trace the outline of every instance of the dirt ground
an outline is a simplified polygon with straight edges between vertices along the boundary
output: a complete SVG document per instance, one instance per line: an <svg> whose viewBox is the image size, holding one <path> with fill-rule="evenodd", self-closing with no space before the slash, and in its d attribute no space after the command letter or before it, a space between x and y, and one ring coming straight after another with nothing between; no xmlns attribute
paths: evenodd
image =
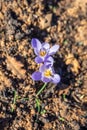
<svg viewBox="0 0 87 130"><path fill-rule="evenodd" d="M0 0L0 130L87 130L87 0ZM38 103L35 99L36 94L42 86L44 84L41 82L36 82L31 79L31 74L38 69L38 65L34 62L35 55L33 50L31 46L31 38L38 38L42 42L47 42L51 45L57 44L60 45L59 51L53 56L55 60L54 67L55 67L55 71L59 73L61 77L61 82L57 85L53 84L49 82L44 90L38 97Z"/></svg>

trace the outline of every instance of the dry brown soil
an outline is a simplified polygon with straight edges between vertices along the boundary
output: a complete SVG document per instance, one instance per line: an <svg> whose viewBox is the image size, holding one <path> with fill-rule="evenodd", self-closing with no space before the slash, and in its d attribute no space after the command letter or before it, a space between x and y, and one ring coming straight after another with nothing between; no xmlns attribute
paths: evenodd
<svg viewBox="0 0 87 130"><path fill-rule="evenodd" d="M87 0L0 0L0 130L87 130ZM55 60L54 67L55 67L55 71L59 73L61 77L61 81L57 86L49 82L43 92L39 95L40 105L40 110L38 113L38 108L36 104L35 98L36 94L43 84L41 81L39 82L32 81L31 76L32 73L37 70L39 66L34 62L35 55L31 46L31 38L37 38L43 42L48 42L50 45L59 44L60 48L58 52L53 56Z"/></svg>

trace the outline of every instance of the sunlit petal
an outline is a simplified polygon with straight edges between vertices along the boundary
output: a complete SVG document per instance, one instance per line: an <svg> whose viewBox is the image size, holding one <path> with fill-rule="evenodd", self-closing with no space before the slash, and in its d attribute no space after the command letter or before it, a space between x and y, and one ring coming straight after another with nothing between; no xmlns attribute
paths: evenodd
<svg viewBox="0 0 87 130"><path fill-rule="evenodd" d="M43 48L47 49L46 50L50 48L50 45L47 43L42 43Z"/></svg>
<svg viewBox="0 0 87 130"><path fill-rule="evenodd" d="M59 47L59 45L56 45L52 46L49 50L49 55L53 55L54 54L58 51Z"/></svg>

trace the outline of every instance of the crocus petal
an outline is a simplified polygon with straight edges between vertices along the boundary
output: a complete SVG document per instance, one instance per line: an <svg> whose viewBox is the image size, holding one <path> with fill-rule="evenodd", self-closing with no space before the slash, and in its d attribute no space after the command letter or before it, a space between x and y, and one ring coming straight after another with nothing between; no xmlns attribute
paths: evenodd
<svg viewBox="0 0 87 130"><path fill-rule="evenodd" d="M46 83L50 82L51 80L51 78L49 78L43 77L41 80Z"/></svg>
<svg viewBox="0 0 87 130"><path fill-rule="evenodd" d="M39 49L38 51L35 47L34 51L36 55L39 55Z"/></svg>
<svg viewBox="0 0 87 130"><path fill-rule="evenodd" d="M42 75L41 72L34 72L31 77L32 77L32 79L36 81L41 80Z"/></svg>
<svg viewBox="0 0 87 130"><path fill-rule="evenodd" d="M53 67L51 66L47 66L44 62L44 64L40 66L39 71L43 73L44 73L44 71L48 69L52 71L53 74L54 72Z"/></svg>
<svg viewBox="0 0 87 130"><path fill-rule="evenodd" d="M45 58L44 65L48 67L53 66L54 61L52 57L51 56L47 56L49 57Z"/></svg>
<svg viewBox="0 0 87 130"><path fill-rule="evenodd" d="M33 48L38 50L38 51L42 48L42 44L41 43L38 39L34 38L33 38L31 42Z"/></svg>
<svg viewBox="0 0 87 130"><path fill-rule="evenodd" d="M38 56L38 57L35 58L35 62L38 63L42 63L43 61L43 59L42 58Z"/></svg>
<svg viewBox="0 0 87 130"><path fill-rule="evenodd" d="M59 47L59 45L55 45L49 49L49 55L53 55L54 54L58 51Z"/></svg>
<svg viewBox="0 0 87 130"><path fill-rule="evenodd" d="M60 82L60 76L58 74L54 74L54 76L52 78L52 82L56 84Z"/></svg>
<svg viewBox="0 0 87 130"><path fill-rule="evenodd" d="M42 43L42 47L46 49L46 50L50 48L50 45L47 43Z"/></svg>
<svg viewBox="0 0 87 130"><path fill-rule="evenodd" d="M41 65L39 69L39 71L43 73L47 67L45 65Z"/></svg>

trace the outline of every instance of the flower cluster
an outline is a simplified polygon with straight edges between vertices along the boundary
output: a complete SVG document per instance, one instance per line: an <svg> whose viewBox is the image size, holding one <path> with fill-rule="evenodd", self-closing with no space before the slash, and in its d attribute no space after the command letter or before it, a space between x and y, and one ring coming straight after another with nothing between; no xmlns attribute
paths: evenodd
<svg viewBox="0 0 87 130"><path fill-rule="evenodd" d="M59 45L55 45L50 48L50 45L48 43L44 43L40 44L42 43L38 40L39 39L33 38L31 42L33 48L36 55L35 62L39 64L41 64L41 67L40 65L39 71L34 72L32 75L32 79L36 81L42 80L42 81L46 83L51 82L55 83L56 84L60 82L60 77L59 75L55 73L53 66L54 60L52 57L52 55L56 53L59 48Z"/></svg>

